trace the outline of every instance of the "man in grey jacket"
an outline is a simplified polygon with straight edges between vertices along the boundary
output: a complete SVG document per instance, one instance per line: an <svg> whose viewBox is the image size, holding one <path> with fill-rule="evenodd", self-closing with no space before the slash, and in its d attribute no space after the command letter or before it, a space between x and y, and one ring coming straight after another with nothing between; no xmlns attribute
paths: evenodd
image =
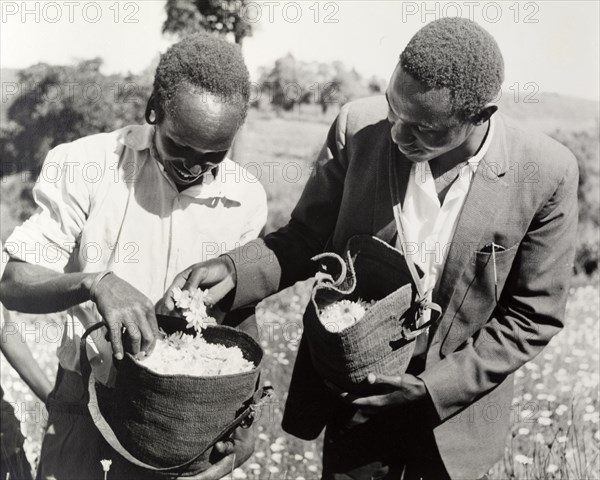
<svg viewBox="0 0 600 480"><path fill-rule="evenodd" d="M448 18L429 23L412 38L400 57L385 96L345 104L331 128L326 143L288 225L262 239L219 258L189 267L175 279L174 287L210 287L215 298L231 302L231 308L251 304L314 273L310 258L326 249L341 254L348 239L357 234L377 235L405 251L424 271L424 281L432 290L432 299L444 312L419 343L407 373L399 377L378 376L373 380L373 395L357 398L329 390L315 374L309 357L301 344L291 387L313 393L317 406L287 404L283 426L289 433L311 440L326 426L323 474L324 479L480 479L502 455L510 424L514 372L541 352L553 336L561 331L576 241L578 166L572 153L543 134L528 132L500 113L492 102L500 90L505 65L495 40L477 24L466 19ZM406 245L398 244L394 208L406 229ZM390 179L398 182L401 201L395 203L390 192ZM173 306L168 294L163 298L167 309Z"/></svg>

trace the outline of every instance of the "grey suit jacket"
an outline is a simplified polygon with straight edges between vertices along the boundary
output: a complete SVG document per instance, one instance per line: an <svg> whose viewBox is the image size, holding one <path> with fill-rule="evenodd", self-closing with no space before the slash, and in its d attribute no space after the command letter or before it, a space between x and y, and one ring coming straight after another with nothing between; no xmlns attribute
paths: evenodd
<svg viewBox="0 0 600 480"><path fill-rule="evenodd" d="M576 241L578 166L571 152L545 135L526 131L504 115L497 113L493 140L474 177L451 243L439 286L433 298L443 309L443 315L430 337L425 369L419 376L425 383L438 416L434 428L436 443L451 478L479 478L501 457L512 415L513 372L537 355L562 327ZM310 258L326 249L340 253L352 235L395 232L389 177L389 161L399 162L400 188L405 193L411 164L391 143L386 100L381 96L352 102L344 106L330 130L324 147L288 225L229 254L235 263L238 281L233 302L233 308L254 302L313 274ZM493 241L506 249L496 253L497 301L491 253L487 246Z"/></svg>

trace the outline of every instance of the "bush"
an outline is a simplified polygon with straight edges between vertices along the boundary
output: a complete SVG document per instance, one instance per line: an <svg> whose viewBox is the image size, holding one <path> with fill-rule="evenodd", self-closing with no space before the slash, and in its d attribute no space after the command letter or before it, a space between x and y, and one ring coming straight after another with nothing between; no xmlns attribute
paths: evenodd
<svg viewBox="0 0 600 480"><path fill-rule="evenodd" d="M138 76L104 75L100 72L101 59L91 59L72 66L53 66L45 64L38 64L18 72L20 95L11 103L7 113L8 124L0 132L0 177L28 170L36 177L48 151L55 146L92 134L111 131L129 124L143 122L146 102L151 90L151 75Z"/></svg>
<svg viewBox="0 0 600 480"><path fill-rule="evenodd" d="M599 232L600 224L600 178L599 167L600 131L596 128L594 129L571 132L557 130L550 135L571 150L576 157L578 162L580 176L578 190L579 214L578 243L574 267L575 273L591 275L598 271L600 244Z"/></svg>

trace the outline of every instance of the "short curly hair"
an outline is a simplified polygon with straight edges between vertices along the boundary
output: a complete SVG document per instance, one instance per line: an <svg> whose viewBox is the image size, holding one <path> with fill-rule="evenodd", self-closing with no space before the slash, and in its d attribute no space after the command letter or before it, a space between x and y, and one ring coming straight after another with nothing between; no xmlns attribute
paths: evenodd
<svg viewBox="0 0 600 480"><path fill-rule="evenodd" d="M222 101L229 104L238 106L240 113L239 124L242 124L247 114L250 91L249 73L242 56L240 47L214 35L205 33L198 33L186 37L179 42L171 46L161 57L156 70L153 88L154 106L156 113L156 121L161 122L165 112L172 113L172 102L176 93L182 88L191 88L194 93L207 93L215 95Z"/></svg>
<svg viewBox="0 0 600 480"><path fill-rule="evenodd" d="M414 35L400 56L400 63L403 71L430 89L449 88L453 105L453 114L457 114L462 120L472 120L480 113L481 109L497 95L500 90L504 77L504 64L502 55L496 42L490 34L475 22L462 18L442 18L428 24Z"/></svg>

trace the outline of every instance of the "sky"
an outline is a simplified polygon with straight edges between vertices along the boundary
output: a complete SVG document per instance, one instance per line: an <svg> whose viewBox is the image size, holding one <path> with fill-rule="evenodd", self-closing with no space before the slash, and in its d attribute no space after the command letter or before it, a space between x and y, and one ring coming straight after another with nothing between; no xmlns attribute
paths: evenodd
<svg viewBox="0 0 600 480"><path fill-rule="evenodd" d="M290 53L300 60L327 62L340 60L365 76L389 77L403 48L415 32L427 23L443 16L460 16L470 18L486 28L496 39L503 53L505 62L505 89L551 92L599 100L599 1L468 1L446 2L350 0L326 1L303 0L298 2L284 1L250 2L244 13L254 27L254 35L244 41L243 50L252 76L256 80L260 66L271 66L276 59ZM97 56L104 59L104 72L140 72L172 43L174 39L161 35L161 26L166 16L164 0L122 1L4 1L0 2L0 65L4 68L23 68L38 62L65 64Z"/></svg>

